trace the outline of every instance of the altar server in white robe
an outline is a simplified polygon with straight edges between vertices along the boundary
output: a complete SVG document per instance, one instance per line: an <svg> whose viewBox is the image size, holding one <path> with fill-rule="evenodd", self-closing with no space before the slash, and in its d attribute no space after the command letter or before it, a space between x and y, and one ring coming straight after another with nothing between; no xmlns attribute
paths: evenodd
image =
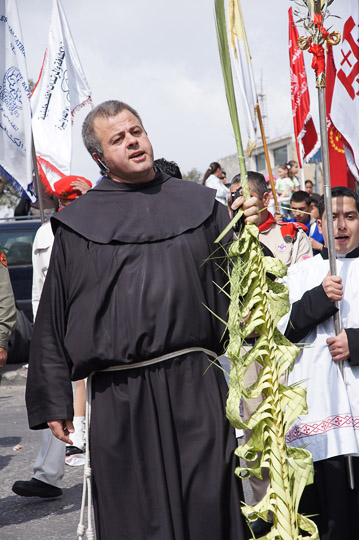
<svg viewBox="0 0 359 540"><path fill-rule="evenodd" d="M307 388L308 414L299 417L286 435L288 446L305 446L313 455L315 473L314 484L306 488L302 498L302 511L308 514L319 514L315 519L318 524L321 540L338 540L359 538L359 334L359 204L357 195L348 188L335 186L332 190L333 221L338 274L330 277L327 245L327 223L323 196L319 203L320 218L318 225L324 237L325 247L321 253L290 268L287 277L292 307L290 313L281 323L287 337L293 342L300 344L301 351L289 376L288 384L299 383ZM348 488L345 455L352 455L356 484L354 491ZM334 302L338 302L342 329L339 335L335 335L333 315L338 311ZM343 377L338 366L343 361L344 371Z"/></svg>

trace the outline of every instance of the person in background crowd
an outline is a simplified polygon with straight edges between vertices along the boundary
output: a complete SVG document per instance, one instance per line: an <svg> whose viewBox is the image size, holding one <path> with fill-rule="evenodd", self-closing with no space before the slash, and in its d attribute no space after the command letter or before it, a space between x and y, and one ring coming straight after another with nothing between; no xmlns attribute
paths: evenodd
<svg viewBox="0 0 359 540"><path fill-rule="evenodd" d="M289 219L289 205L291 193L291 183L290 179L288 175L289 167L287 163L283 163L277 167L278 178L276 179L275 184L276 191L281 212L280 219Z"/></svg>
<svg viewBox="0 0 359 540"><path fill-rule="evenodd" d="M319 200L315 199L314 200L311 196L310 210L312 221L313 219L316 221L320 218L319 213Z"/></svg>
<svg viewBox="0 0 359 540"><path fill-rule="evenodd" d="M309 195L310 195L313 200L317 200L318 201L320 197L320 194L316 193L313 192L314 185L312 181L310 180L306 180L305 183L305 192Z"/></svg>
<svg viewBox="0 0 359 540"><path fill-rule="evenodd" d="M298 162L294 160L290 160L287 164L288 172L288 176L291 181L291 192L297 191L300 187L300 183L297 174L298 176L299 170L299 166Z"/></svg>
<svg viewBox="0 0 359 540"><path fill-rule="evenodd" d="M280 197L286 197L289 195L289 191L288 172L287 164L283 163L277 167L278 178L276 179L275 186L277 194Z"/></svg>
<svg viewBox="0 0 359 540"><path fill-rule="evenodd" d="M167 160L163 158L159 158L154 161L154 165L172 177L179 178L177 179L182 179L182 174L180 169L178 165L173 161L167 161Z"/></svg>
<svg viewBox="0 0 359 540"><path fill-rule="evenodd" d="M0 245L0 368L6 364L8 353L8 344L10 336L15 327L16 321L16 309L14 297L7 266L7 262L5 254Z"/></svg>
<svg viewBox="0 0 359 540"><path fill-rule="evenodd" d="M32 203L24 191L21 196L20 200L16 207L14 211L14 216L17 217L29 215L33 215L40 216L39 202ZM48 191L40 180L40 194L45 215L51 215L55 213L58 209L59 205L57 196L54 192L50 192L50 187ZM36 195L37 193L35 179L35 177L33 174L33 181L34 191Z"/></svg>
<svg viewBox="0 0 359 540"><path fill-rule="evenodd" d="M300 184L297 175L299 172L299 166L298 162L294 160L290 160L287 164L289 183L290 181L290 194L291 196L297 191L300 189Z"/></svg>
<svg viewBox="0 0 359 540"><path fill-rule="evenodd" d="M305 191L298 191L292 194L290 202L290 207L293 217L288 221L300 223L305 226L306 232L310 239L314 256L323 249L324 239L318 228L317 222L311 216L311 207L312 199Z"/></svg>
<svg viewBox="0 0 359 540"><path fill-rule="evenodd" d="M222 169L219 163L215 162L212 162L206 172L204 176L202 181L202 185L216 190L216 200L221 203L227 206L227 202L229 191L225 184L222 180Z"/></svg>
<svg viewBox="0 0 359 540"><path fill-rule="evenodd" d="M84 444L83 439L84 408L85 404L84 397L84 381L77 381L75 395L75 415L74 422L75 428L70 453L63 442L54 437L50 430L43 430L41 448L34 463L34 476L29 480L17 480L12 487L12 491L18 495L26 497L54 498L62 495L62 481L65 470L65 454L70 455L78 450L82 452ZM35 237L33 247L33 275L32 300L33 316L35 321L43 288L49 265L54 238L50 221L46 221L38 230ZM74 176L66 176L54 183L54 189L59 201L60 209L65 207L78 197L88 191L91 187L91 182L82 177Z"/></svg>
<svg viewBox="0 0 359 540"><path fill-rule="evenodd" d="M312 195L313 190L314 186L313 182L310 180L306 180L305 183L305 192L310 195Z"/></svg>
<svg viewBox="0 0 359 540"><path fill-rule="evenodd" d="M257 198L259 211L260 221L258 228L260 232L259 239L265 246L269 248L275 257L280 259L288 266L312 255L312 250L310 242L307 236L305 227L299 222L277 223L268 209L270 199L270 195L268 191L268 186L263 175L260 173L252 171L247 171L250 195ZM233 192L240 188L240 173L233 178L230 190Z"/></svg>

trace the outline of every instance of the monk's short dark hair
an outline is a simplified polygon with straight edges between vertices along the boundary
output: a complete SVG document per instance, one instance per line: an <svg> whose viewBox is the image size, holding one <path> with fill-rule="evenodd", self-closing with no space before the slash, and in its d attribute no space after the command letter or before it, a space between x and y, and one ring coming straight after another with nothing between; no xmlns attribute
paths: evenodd
<svg viewBox="0 0 359 540"><path fill-rule="evenodd" d="M94 123L97 118L111 118L116 116L126 110L133 114L139 121L142 127L143 125L142 121L137 111L127 104L121 101L115 100L108 100L98 105L91 110L86 117L83 123L82 130L82 136L85 147L92 156L95 152L102 155L102 150L101 145L95 134Z"/></svg>
<svg viewBox="0 0 359 540"><path fill-rule="evenodd" d="M359 212L359 199L357 194L351 189L345 186L337 186L332 188L331 189L331 195L332 199L342 197L349 197L354 199L357 211ZM322 195L319 200L318 207L320 219L322 219L325 210L325 206L324 195Z"/></svg>

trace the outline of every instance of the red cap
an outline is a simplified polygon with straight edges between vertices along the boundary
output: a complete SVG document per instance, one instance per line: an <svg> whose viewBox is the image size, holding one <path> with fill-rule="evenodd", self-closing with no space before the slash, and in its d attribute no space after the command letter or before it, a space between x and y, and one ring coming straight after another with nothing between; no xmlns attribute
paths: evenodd
<svg viewBox="0 0 359 540"><path fill-rule="evenodd" d="M90 181L83 177L72 175L69 176L65 176L55 182L53 187L57 196L62 199L72 200L75 199L82 194L79 190L75 189L71 184L76 181L80 180L86 182L91 189L92 185Z"/></svg>

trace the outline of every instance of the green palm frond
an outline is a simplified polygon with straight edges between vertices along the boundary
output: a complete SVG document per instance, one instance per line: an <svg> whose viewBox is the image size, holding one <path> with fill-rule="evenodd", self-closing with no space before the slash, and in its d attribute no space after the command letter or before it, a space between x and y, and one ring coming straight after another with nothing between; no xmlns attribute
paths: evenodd
<svg viewBox="0 0 359 540"><path fill-rule="evenodd" d="M245 198L249 198L249 190L247 180L247 175L240 128L239 124L238 115L233 78L230 55L229 50L227 30L225 9L223 0L215 0L216 29L218 45L227 101L234 134L236 143L241 176L241 183Z"/></svg>
<svg viewBox="0 0 359 540"><path fill-rule="evenodd" d="M227 416L234 427L252 430L252 435L247 443L237 448L236 453L240 459L256 462L252 467L238 467L236 473L240 476L253 474L261 479L261 469L269 469L270 484L263 500L254 507L244 505L242 510L249 524L259 517L269 522L269 512L273 517L273 525L270 532L263 539L284 540L319 539L317 529L312 521L298 513L299 501L305 486L313 481L313 467L311 454L307 450L286 447L285 435L295 419L306 410L306 390L298 385L289 387L282 385L281 379L286 371L291 368L299 350L276 329L278 322L289 310L289 296L285 286L268 278L267 272L281 279L286 273L286 267L277 259L264 257L258 239L258 229L253 223L245 226L239 238L232 243L229 249L229 260L230 302L227 326L229 333L228 357L231 365L227 406ZM219 50L227 100L237 146L238 157L241 170L241 182L248 196L249 192L236 101L229 48L224 0L215 0L216 26ZM240 414L240 399L251 399L262 394L264 400L245 423ZM244 380L246 370L255 361L259 362L262 367L258 380L250 387L246 387ZM245 339L254 332L258 335L257 343L250 350L244 351ZM233 221L217 240L230 230ZM304 531L310 536L302 536Z"/></svg>

